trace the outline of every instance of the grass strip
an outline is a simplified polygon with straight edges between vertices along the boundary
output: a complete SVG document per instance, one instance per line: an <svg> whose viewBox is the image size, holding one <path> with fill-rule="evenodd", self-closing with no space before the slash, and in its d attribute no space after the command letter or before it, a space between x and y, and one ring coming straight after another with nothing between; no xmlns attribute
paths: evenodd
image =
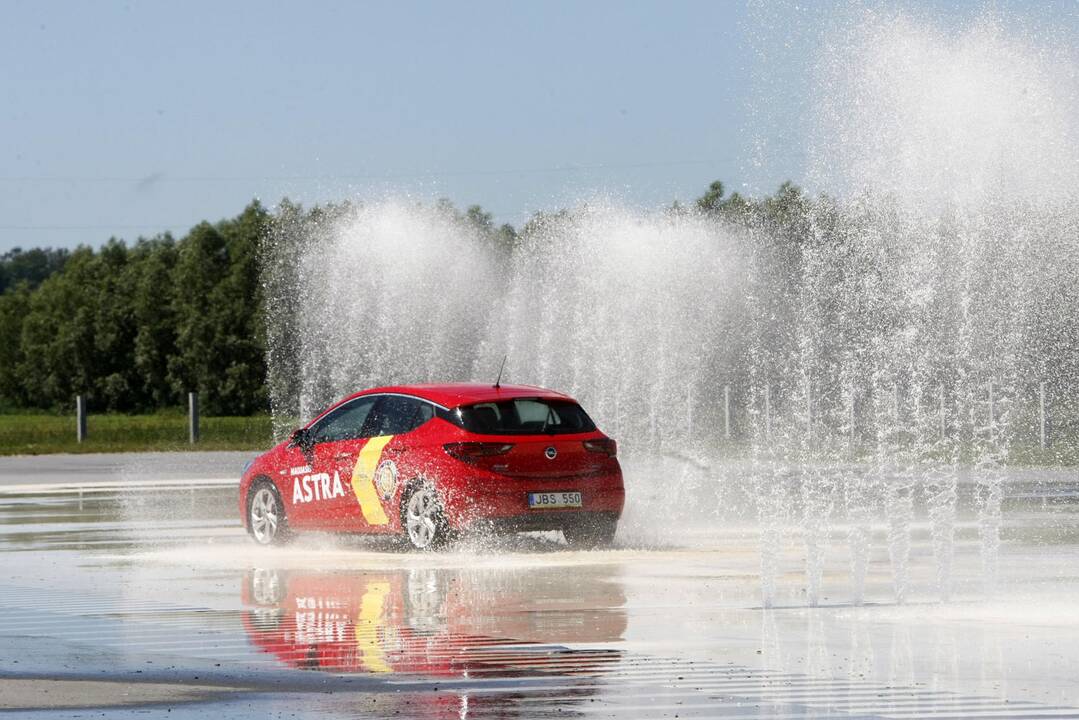
<svg viewBox="0 0 1079 720"><path fill-rule="evenodd" d="M272 418L267 415L244 417L202 417L200 424L200 441L194 445L188 443L187 416L181 413L163 413L147 415L92 414L87 417L87 440L81 444L76 441L76 427L74 415L21 414L0 414L0 455L36 454L199 450L255 450L269 448L272 444Z"/></svg>

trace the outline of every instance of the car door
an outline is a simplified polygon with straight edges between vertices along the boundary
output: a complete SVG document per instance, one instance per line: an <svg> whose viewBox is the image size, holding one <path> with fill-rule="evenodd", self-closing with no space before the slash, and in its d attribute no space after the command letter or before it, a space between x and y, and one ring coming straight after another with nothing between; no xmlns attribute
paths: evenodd
<svg viewBox="0 0 1079 720"><path fill-rule="evenodd" d="M365 442L365 428L370 415L381 396L374 395L360 397L344 403L310 427L311 445L309 456L310 472L294 479L292 499L302 523L314 528L330 530L349 529L355 505L355 497L350 483L351 467Z"/></svg>
<svg viewBox="0 0 1079 720"><path fill-rule="evenodd" d="M336 472L342 477L349 477L353 495L352 511L345 510L343 529L360 530L371 532L389 532L395 529L396 508L392 507L402 464L408 453L407 435L424 417L429 417L433 412L423 413L429 404L412 396L387 394L381 397L368 416L363 429L364 438L352 453L340 452L335 455L337 462Z"/></svg>

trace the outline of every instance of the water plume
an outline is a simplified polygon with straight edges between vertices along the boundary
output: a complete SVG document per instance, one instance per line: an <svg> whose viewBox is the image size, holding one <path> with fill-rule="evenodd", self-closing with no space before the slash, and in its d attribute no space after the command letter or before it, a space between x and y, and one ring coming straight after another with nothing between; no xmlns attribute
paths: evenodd
<svg viewBox="0 0 1079 720"><path fill-rule="evenodd" d="M1039 258L1063 238L1045 233L1063 204L1073 199L1079 171L1075 116L1077 89L1073 51L1030 35L1001 16L986 14L960 30L946 31L929 20L898 12L856 11L839 34L822 43L817 62L816 125L809 145L811 181L839 195L834 210L815 215L816 235L844 237L843 244L809 243L804 295L809 312L799 320L803 338L799 355L804 374L857 377L868 390L869 423L863 432L874 447L869 473L881 492L898 599L906 593L914 496L920 491L928 508L941 596L948 596L961 438L968 438L987 589L994 585L1001 523L1003 480L1014 432L1012 410L1022 389L1018 365L1032 311L1032 289L1038 281ZM823 397L839 411L847 401Z"/></svg>
<svg viewBox="0 0 1079 720"><path fill-rule="evenodd" d="M836 27L819 40L815 61L814 124L808 143L810 183L831 193L850 196L868 191L891 198L918 211L949 212L958 207L978 211L986 201L1011 197L1039 203L1069 201L1079 176L1075 47L1073 40L1035 31L1017 16L987 11L959 28L947 28L940 19L896 9L838 10Z"/></svg>
<svg viewBox="0 0 1079 720"><path fill-rule="evenodd" d="M360 386L437 380L492 380L505 354L507 381L552 386L577 396L603 429L619 440L630 498L620 540L634 544L684 538L694 522L713 529L752 520L759 535L762 605L776 604L786 551L796 537L801 546L805 601L813 606L825 598L824 568L835 537L845 535L851 599L862 602L875 537L885 537L895 599L903 603L914 591L914 529L924 524L930 539L936 594L952 596L956 528L966 496L978 522L985 590L995 589L1009 458L1027 419L1031 384L1079 379L1060 299L1075 284L1079 255L1072 198L1079 175L1075 67L1070 51L989 14L955 31L909 14L858 10L818 45L808 181L829 193L811 197L791 185L760 201L729 202L720 213L696 209L642 210L594 197L560 213L537 215L515 234L496 229L481 213L460 213L447 205L387 198L305 214L286 206L266 252L271 395L281 428ZM736 442L724 441L730 410ZM726 387L734 389L734 407L725 408Z"/></svg>

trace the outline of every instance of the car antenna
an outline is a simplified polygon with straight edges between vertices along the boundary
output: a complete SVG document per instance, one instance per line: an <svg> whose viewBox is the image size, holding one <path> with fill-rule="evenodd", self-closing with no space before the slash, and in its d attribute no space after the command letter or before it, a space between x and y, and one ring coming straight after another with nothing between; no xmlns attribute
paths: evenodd
<svg viewBox="0 0 1079 720"><path fill-rule="evenodd" d="M500 388L500 380L502 375L506 360L507 356L504 355L502 363L500 367L497 379L493 386L496 390Z"/></svg>

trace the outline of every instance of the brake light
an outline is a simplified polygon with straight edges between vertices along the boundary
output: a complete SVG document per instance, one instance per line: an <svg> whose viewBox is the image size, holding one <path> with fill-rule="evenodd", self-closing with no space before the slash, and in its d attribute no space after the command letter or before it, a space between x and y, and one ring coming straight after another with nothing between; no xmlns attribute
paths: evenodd
<svg viewBox="0 0 1079 720"><path fill-rule="evenodd" d="M584 448L588 451L593 452L606 454L610 457L615 457L617 453L617 444L615 440L608 438L588 440L583 441Z"/></svg>
<svg viewBox="0 0 1079 720"><path fill-rule="evenodd" d="M502 455L510 451L514 445L505 443L473 442L446 443L443 447L447 454L465 462L473 462L480 458L497 456Z"/></svg>

